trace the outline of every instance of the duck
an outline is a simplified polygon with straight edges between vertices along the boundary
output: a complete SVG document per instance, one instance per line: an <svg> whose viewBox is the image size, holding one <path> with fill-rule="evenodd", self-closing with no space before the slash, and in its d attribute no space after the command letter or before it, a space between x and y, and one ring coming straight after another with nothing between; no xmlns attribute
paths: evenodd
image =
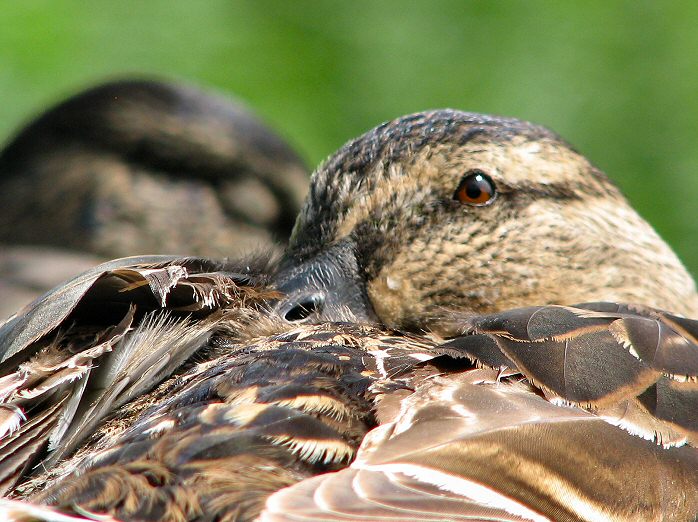
<svg viewBox="0 0 698 522"><path fill-rule="evenodd" d="M698 462L695 394L698 366L698 297L693 279L670 248L632 208L609 178L557 135L540 126L519 120L444 109L413 114L384 123L343 146L316 170L283 257L263 253L222 262L199 257L141 256L104 263L53 289L0 327L0 483L4 496L0 510L8 520L230 521L235 520L473 520L504 521L695 520L698 510Z"/></svg>
<svg viewBox="0 0 698 522"><path fill-rule="evenodd" d="M0 311L3 318L55 286L107 260L139 254L191 255L209 257L235 257L256 248L283 249L307 189L309 168L290 144L239 100L180 82L154 78L117 78L86 89L53 106L22 127L0 151L0 235L3 302Z"/></svg>

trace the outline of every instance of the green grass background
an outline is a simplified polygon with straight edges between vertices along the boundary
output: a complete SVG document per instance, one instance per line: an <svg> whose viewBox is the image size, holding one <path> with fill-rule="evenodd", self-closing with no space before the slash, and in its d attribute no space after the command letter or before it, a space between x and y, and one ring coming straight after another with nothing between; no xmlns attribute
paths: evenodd
<svg viewBox="0 0 698 522"><path fill-rule="evenodd" d="M695 275L698 267L698 3L662 1L404 1L359 0L329 1L256 0L240 1L140 0L116 1L0 0L0 138L5 139L23 122L49 104L89 84L135 72L178 78L233 93L244 100L293 142L313 166L347 140L382 121L408 112L445 106L519 117L545 124L563 135L616 180L637 208L669 240Z"/></svg>

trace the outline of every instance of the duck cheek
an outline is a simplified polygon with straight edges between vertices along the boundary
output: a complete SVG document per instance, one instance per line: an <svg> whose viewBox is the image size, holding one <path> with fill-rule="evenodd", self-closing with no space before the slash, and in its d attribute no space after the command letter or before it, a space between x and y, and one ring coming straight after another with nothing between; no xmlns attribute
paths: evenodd
<svg viewBox="0 0 698 522"><path fill-rule="evenodd" d="M419 297L413 286L409 280L392 275L381 274L367 284L368 297L376 314L382 323L389 327L399 328L410 322L410 316L419 312Z"/></svg>

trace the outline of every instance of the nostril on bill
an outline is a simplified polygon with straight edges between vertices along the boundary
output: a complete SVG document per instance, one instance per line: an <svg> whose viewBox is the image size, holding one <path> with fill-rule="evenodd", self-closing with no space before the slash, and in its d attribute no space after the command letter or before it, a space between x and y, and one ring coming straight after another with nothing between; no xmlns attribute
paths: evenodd
<svg viewBox="0 0 698 522"><path fill-rule="evenodd" d="M313 295L304 298L298 302L283 315L285 319L290 322L297 322L306 319L313 314L321 312L323 301L322 297L318 295Z"/></svg>

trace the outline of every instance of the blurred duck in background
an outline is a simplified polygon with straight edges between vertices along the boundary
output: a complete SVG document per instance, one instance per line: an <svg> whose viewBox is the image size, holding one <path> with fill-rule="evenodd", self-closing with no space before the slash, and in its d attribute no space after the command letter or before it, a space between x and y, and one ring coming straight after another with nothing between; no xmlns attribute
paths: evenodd
<svg viewBox="0 0 698 522"><path fill-rule="evenodd" d="M0 152L0 287L3 297L0 307L0 316L5 317L53 286L107 259L142 254L172 254L214 257L236 256L254 249L283 248L307 189L308 169L291 147L238 101L188 86L160 81L126 80L113 82L87 90L50 109L21 130Z"/></svg>

